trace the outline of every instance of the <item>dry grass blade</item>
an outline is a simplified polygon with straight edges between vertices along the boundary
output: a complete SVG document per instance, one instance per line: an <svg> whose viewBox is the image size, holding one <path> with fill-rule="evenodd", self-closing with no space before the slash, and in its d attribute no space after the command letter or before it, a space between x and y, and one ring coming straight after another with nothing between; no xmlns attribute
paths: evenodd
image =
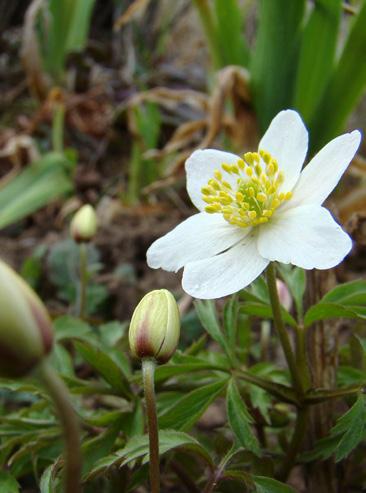
<svg viewBox="0 0 366 493"><path fill-rule="evenodd" d="M26 74L27 81L30 91L35 98L42 100L46 97L50 83L46 75L43 70L41 58L36 31L36 27L37 17L44 5L44 0L33 0L26 12L23 31L21 54L22 61Z"/></svg>
<svg viewBox="0 0 366 493"><path fill-rule="evenodd" d="M117 31L130 22L143 15L148 5L150 0L135 0L117 20L114 25L114 30Z"/></svg>

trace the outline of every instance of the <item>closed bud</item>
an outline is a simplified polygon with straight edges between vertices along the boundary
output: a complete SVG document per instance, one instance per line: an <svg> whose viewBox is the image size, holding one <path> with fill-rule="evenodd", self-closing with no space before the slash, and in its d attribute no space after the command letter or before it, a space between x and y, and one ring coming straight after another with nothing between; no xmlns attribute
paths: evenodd
<svg viewBox="0 0 366 493"><path fill-rule="evenodd" d="M155 358L159 363L163 363L167 362L175 351L178 343L180 332L180 318L177 304L173 296L168 290L163 289L152 291L143 297L134 311L131 321L129 331L129 341L132 354L136 357L141 358Z"/></svg>
<svg viewBox="0 0 366 493"><path fill-rule="evenodd" d="M0 260L0 377L20 377L26 374L41 361L44 356L48 354L52 347L53 339L52 324L48 314L42 302L30 287L13 270Z"/></svg>
<svg viewBox="0 0 366 493"><path fill-rule="evenodd" d="M284 282L277 278L276 281L277 290L279 298L279 300L282 306L289 312L292 306L292 297L287 286Z"/></svg>
<svg viewBox="0 0 366 493"><path fill-rule="evenodd" d="M90 205L85 205L80 208L71 221L70 230L71 235L74 240L79 243L82 242L88 242L93 239L96 233L97 229L97 219L96 214L94 208Z"/></svg>

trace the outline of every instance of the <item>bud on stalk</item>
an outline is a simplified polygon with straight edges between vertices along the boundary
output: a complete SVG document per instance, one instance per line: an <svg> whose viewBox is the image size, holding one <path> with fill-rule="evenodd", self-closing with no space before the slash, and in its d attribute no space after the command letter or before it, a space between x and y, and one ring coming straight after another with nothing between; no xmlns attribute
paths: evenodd
<svg viewBox="0 0 366 493"><path fill-rule="evenodd" d="M77 211L72 220L70 226L70 232L73 239L78 243L87 242L91 241L94 237L96 233L97 229L97 219L96 214L94 208L88 204L83 206Z"/></svg>
<svg viewBox="0 0 366 493"><path fill-rule="evenodd" d="M175 351L178 343L180 332L180 320L178 306L172 294L166 289L152 291L143 297L134 311L130 325L129 334L129 341L132 354L136 357L141 358L153 358L160 363L166 363Z"/></svg>
<svg viewBox="0 0 366 493"><path fill-rule="evenodd" d="M25 375L35 367L51 351L53 340L52 323L42 302L35 293L23 280L20 276L2 261L0 259L0 376L7 377L20 377Z"/></svg>

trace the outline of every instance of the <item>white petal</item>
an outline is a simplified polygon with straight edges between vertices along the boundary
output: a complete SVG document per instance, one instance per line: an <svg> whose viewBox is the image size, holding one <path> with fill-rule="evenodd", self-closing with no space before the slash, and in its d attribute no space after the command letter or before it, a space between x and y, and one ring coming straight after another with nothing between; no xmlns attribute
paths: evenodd
<svg viewBox="0 0 366 493"><path fill-rule="evenodd" d="M361 133L357 130L350 133L342 135L334 139L319 151L302 172L298 181L293 191L293 197L288 205L297 205L314 204L321 205L336 186L347 167L354 156L359 146L361 139Z"/></svg>
<svg viewBox="0 0 366 493"><path fill-rule="evenodd" d="M308 132L301 118L297 112L292 110L283 110L272 121L259 144L259 150L266 150L278 161L279 167L284 172L284 182L281 187L284 191L291 191L299 177L302 166L305 160L308 147Z"/></svg>
<svg viewBox="0 0 366 493"><path fill-rule="evenodd" d="M202 195L201 188L207 184L209 179L214 178L214 171L221 168L221 164L225 163L230 164L236 164L239 158L240 157L234 154L213 149L208 149L204 150L196 150L186 161L185 166L187 178L187 190L192 202L199 210L203 210L207 205L202 199ZM225 180L233 185L236 184L237 177L227 174L225 174Z"/></svg>
<svg viewBox="0 0 366 493"><path fill-rule="evenodd" d="M258 238L258 250L261 255L269 260L292 264L307 269L327 269L335 266L340 263L350 250L352 246L352 242L350 238L335 221L328 210L319 206L307 205L294 208L275 215L268 224L260 227Z"/></svg>
<svg viewBox="0 0 366 493"><path fill-rule="evenodd" d="M162 268L168 271L177 271L182 267L189 262L199 260L210 257L221 252L234 245L249 233L249 230L236 227L224 220L221 214L210 214L202 212L192 216L178 225L174 229L164 236L154 242L147 251L147 262L150 267L155 268Z"/></svg>
<svg viewBox="0 0 366 493"><path fill-rule="evenodd" d="M236 292L248 285L261 274L269 262L261 257L258 252L256 246L256 240L251 234L246 239L227 251L216 256L205 260L189 263L185 266L183 275L182 284L184 290L192 296L202 299L213 299L222 297Z"/></svg>

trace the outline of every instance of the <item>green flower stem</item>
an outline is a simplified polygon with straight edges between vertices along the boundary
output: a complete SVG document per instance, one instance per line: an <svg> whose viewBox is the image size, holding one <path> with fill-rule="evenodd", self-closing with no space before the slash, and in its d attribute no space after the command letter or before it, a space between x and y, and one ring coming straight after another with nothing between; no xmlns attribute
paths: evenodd
<svg viewBox="0 0 366 493"><path fill-rule="evenodd" d="M82 493L81 480L82 460L81 449L80 430L78 421L70 400L69 393L66 386L46 360L44 360L38 368L40 377L53 402L60 420L63 431L63 435L65 443L64 493Z"/></svg>
<svg viewBox="0 0 366 493"><path fill-rule="evenodd" d="M306 354L306 332L304 326L298 326L296 329L296 359L300 374L302 382L302 387L306 393L311 387L311 377L307 359Z"/></svg>
<svg viewBox="0 0 366 493"><path fill-rule="evenodd" d="M282 317L281 308L276 283L276 272L274 263L270 263L267 269L267 282L273 315L274 325L279 337L291 375L295 390L299 398L302 398L304 394L304 389L302 381L290 342Z"/></svg>
<svg viewBox="0 0 366 493"><path fill-rule="evenodd" d="M54 108L53 112L52 131L52 147L55 152L63 153L64 149L64 130L65 108L63 102L56 102Z"/></svg>
<svg viewBox="0 0 366 493"><path fill-rule="evenodd" d="M366 381L364 384L354 385L338 389L314 390L307 393L305 398L305 402L310 405L314 404L318 404L333 399L342 398L351 395L357 394L361 391L363 391L366 386Z"/></svg>
<svg viewBox="0 0 366 493"><path fill-rule="evenodd" d="M156 364L154 360L146 358L142 360L142 368L145 399L147 418L148 424L149 444L150 456L149 465L151 493L160 493L160 475L159 452L159 435L157 418L155 394L154 381L154 375Z"/></svg>
<svg viewBox="0 0 366 493"><path fill-rule="evenodd" d="M295 429L292 438L282 465L279 471L278 475L279 479L285 481L296 462L296 458L299 452L303 442L307 429L308 407L304 406L298 409L296 420Z"/></svg>
<svg viewBox="0 0 366 493"><path fill-rule="evenodd" d="M86 304L87 282L88 275L87 266L87 246L85 242L81 242L79 246L79 311L79 318L85 318Z"/></svg>

